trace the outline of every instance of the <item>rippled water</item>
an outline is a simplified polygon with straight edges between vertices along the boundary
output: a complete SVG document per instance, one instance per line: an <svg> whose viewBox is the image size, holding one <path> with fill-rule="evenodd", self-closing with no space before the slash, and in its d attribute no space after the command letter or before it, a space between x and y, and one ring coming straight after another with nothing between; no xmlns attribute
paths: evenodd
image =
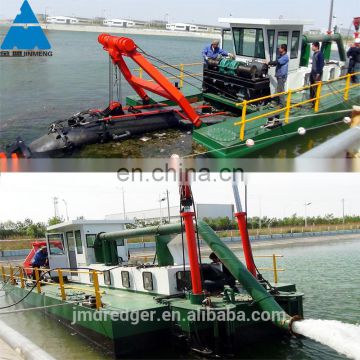
<svg viewBox="0 0 360 360"><path fill-rule="evenodd" d="M50 123L56 120L68 118L74 113L91 108L106 108L108 101L108 55L97 41L97 33L57 31L48 31L47 35L53 47L54 56L50 58L0 58L0 149L20 136L28 143L46 133ZM149 53L162 59L172 64L201 62L201 51L210 40L194 38L131 35L137 44ZM253 156L282 157L293 157L330 137L343 131L344 125L328 127L308 134L301 138L297 138L296 143L289 140L278 146L264 150ZM86 149L80 156L108 156L112 154L119 156L116 146L111 144L97 147L93 146ZM126 156L147 156L162 157L173 152L146 151L146 155L132 151L131 148L140 146L136 140L132 145L131 140L128 145L129 151L119 151ZM179 153L188 154L192 152L191 141L182 143L180 138L177 142L180 148ZM123 80L122 99L134 93ZM4 27L0 27L0 42L8 30ZM187 69L194 72L201 72L201 67ZM201 88L201 82L189 79L197 86ZM154 142L153 147L159 146Z"/></svg>
<svg viewBox="0 0 360 360"><path fill-rule="evenodd" d="M286 272L280 274L280 281L296 282L299 291L305 292L304 304L305 318L329 320L336 320L351 324L360 323L360 285L358 275L358 268L360 260L360 239L310 246L296 246L261 250L257 250L255 254L259 255L275 253L285 255L284 259L279 260L279 266L285 268ZM106 359L102 349L97 348L68 328L38 312L33 311L12 315L1 315L1 319L28 337L56 357L64 359ZM245 348L235 357L241 359L283 359L314 360L345 359L345 356L340 354L333 350L310 339L300 339L284 337L252 348ZM167 353L163 355L170 358L189 357L189 354L181 355L177 353ZM269 267L269 260L256 261L260 267ZM0 295L0 305L14 300ZM61 356L59 356L59 346L61 346ZM271 276L267 273L268 277L271 281Z"/></svg>

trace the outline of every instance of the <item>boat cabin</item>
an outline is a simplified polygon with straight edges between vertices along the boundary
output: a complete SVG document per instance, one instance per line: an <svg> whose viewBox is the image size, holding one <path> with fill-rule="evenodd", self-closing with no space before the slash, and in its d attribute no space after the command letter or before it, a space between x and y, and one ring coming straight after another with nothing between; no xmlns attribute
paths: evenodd
<svg viewBox="0 0 360 360"><path fill-rule="evenodd" d="M281 44L287 44L290 61L289 64L289 73L286 90L290 89L299 88L308 85L309 75L311 69L310 56L310 42L315 41L323 42L324 35L319 35L318 38L304 36L304 25L312 25L313 21L306 21L279 19L257 19L235 18L221 18L218 22L223 23L230 24L229 32L231 32L233 49L237 61L248 63L255 61L261 62L277 60L278 49ZM335 60L329 60L331 51L332 41L330 37L327 42L322 44L322 51L328 53L325 57L326 63L323 80L328 80L341 75L342 68L345 64L345 59L343 57L343 49L339 48L340 56L336 56ZM271 93L276 92L275 67L270 67L269 72Z"/></svg>
<svg viewBox="0 0 360 360"><path fill-rule="evenodd" d="M126 238L135 237L130 234L131 230L126 230L125 225L130 221L107 220L98 221L76 220L48 227L46 237L49 259L49 268L54 269L70 269L74 270L71 274L67 273L66 277L68 280L84 284L89 284L93 282L91 272L81 271L76 274L76 270L95 270L99 272L98 280L100 286L105 287L163 295L172 295L182 293L185 285L190 281L190 276L186 243L185 247L185 253L183 253L181 236L154 236L157 259L156 263L139 264L137 260L130 258L129 246ZM56 279L57 274L54 270L50 275ZM132 248L136 248L138 244L133 244ZM125 236L120 235L124 229ZM111 238L106 238L109 233ZM136 257L136 250L133 256Z"/></svg>
<svg viewBox="0 0 360 360"><path fill-rule="evenodd" d="M109 220L75 220L62 223L48 227L46 237L49 260L49 266L51 269L58 268L69 268L74 269L83 268L87 268L92 264L96 262L94 244L98 233L118 231L125 229L125 225L129 221ZM116 251L119 263L128 261L128 249L126 240L119 240L116 247ZM72 274L71 278L78 278Z"/></svg>

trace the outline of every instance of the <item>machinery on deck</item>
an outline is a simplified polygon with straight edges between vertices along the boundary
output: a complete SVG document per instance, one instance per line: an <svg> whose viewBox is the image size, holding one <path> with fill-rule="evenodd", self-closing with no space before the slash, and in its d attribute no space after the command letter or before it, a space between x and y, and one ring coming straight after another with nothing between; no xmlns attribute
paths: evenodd
<svg viewBox="0 0 360 360"><path fill-rule="evenodd" d="M248 63L240 61L224 58L220 58L216 60L210 60L204 65L203 84L203 89L204 93L212 93L238 101L250 100L270 95L270 80L268 76L268 66L258 61L252 61Z"/></svg>

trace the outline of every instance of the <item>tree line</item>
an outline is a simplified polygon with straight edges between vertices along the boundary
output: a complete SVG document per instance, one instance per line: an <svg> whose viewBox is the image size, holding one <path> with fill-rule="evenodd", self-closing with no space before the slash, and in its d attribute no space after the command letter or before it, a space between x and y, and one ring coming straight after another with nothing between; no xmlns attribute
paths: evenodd
<svg viewBox="0 0 360 360"><path fill-rule="evenodd" d="M279 218L259 217L254 217L248 218L248 228L251 229L269 228L292 227L300 227L305 225L305 218L294 213L291 217ZM332 214L328 214L324 216L307 217L308 226L329 225L342 225L343 223L350 224L360 223L360 216L354 216L336 217ZM217 218L204 218L203 220L209 224L215 231L230 230L234 230L238 229L237 220L226 217L221 217Z"/></svg>
<svg viewBox="0 0 360 360"><path fill-rule="evenodd" d="M26 219L23 221L11 222L13 221L0 222L0 239L25 238L41 238L45 237L46 230L47 226L56 225L64 220L60 218L54 217L48 220L47 223L39 222L35 222L30 219ZM269 228L290 227L299 227L304 226L305 218L297 215L298 214L293 214L292 216L283 218L255 217L248 218L248 225L249 229ZM351 224L360 223L360 216L346 216L345 219L333 216L333 214L328 214L324 216L310 217L307 218L308 226L327 225L343 225L344 219L346 224ZM234 230L238 229L237 223L236 219L231 219L227 217L219 217L217 218L204 218L203 220L211 226L215 231ZM150 226L155 226L159 225L159 221L148 222L141 220L137 220L134 224L130 224L126 227L131 228Z"/></svg>
<svg viewBox="0 0 360 360"><path fill-rule="evenodd" d="M0 222L0 239L25 238L23 237L32 238L44 238L45 236L47 226L56 225L64 220L60 218L55 217L48 219L47 223L39 222L35 222L30 219L26 219L22 221L13 222L13 221Z"/></svg>

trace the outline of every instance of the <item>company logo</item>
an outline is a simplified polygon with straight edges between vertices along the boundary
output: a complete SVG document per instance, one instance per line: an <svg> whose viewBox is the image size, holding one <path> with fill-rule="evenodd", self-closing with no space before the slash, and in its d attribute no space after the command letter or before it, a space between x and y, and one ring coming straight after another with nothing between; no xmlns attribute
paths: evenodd
<svg viewBox="0 0 360 360"><path fill-rule="evenodd" d="M0 49L2 50L0 54L2 57L11 56L52 56L52 51L46 51L51 49L51 46L47 38L27 0L24 0L20 10L20 14L17 15L13 22L13 23L4 39Z"/></svg>

